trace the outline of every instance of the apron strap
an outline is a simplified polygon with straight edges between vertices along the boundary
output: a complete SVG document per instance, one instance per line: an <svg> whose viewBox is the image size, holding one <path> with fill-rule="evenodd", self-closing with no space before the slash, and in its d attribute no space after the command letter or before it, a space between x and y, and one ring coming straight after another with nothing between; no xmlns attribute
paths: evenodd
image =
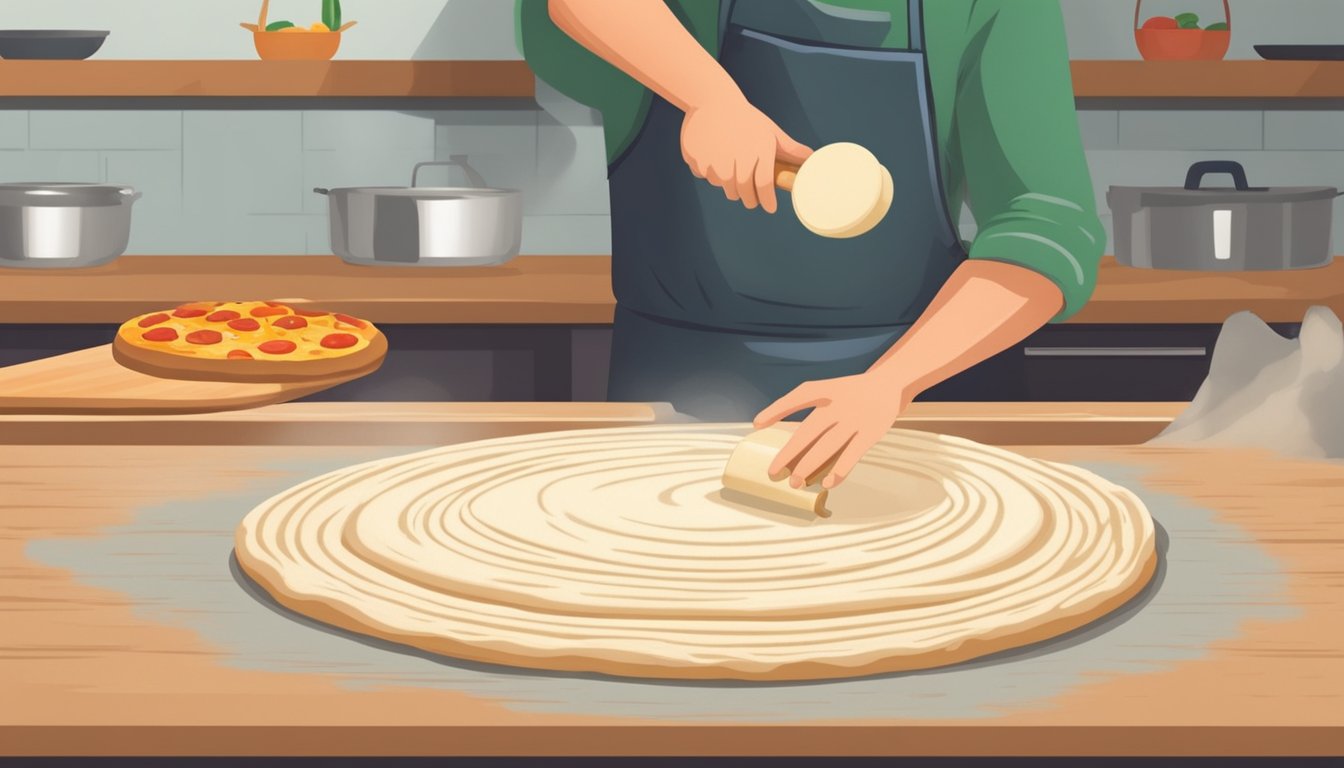
<svg viewBox="0 0 1344 768"><path fill-rule="evenodd" d="M908 0L908 8L909 20L908 24L909 36L909 49L914 52L924 52L924 29L923 0Z"/></svg>
<svg viewBox="0 0 1344 768"><path fill-rule="evenodd" d="M723 49L726 36L732 17L736 0L720 0L720 15L718 29L718 49L716 53L716 57L722 54Z"/></svg>

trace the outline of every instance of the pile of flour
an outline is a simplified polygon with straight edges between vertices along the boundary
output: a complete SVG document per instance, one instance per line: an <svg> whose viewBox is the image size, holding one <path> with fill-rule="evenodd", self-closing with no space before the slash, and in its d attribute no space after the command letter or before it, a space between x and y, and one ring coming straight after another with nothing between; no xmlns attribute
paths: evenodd
<svg viewBox="0 0 1344 768"><path fill-rule="evenodd" d="M1251 312L1238 313L1225 322L1215 346L1210 373L1191 404L1152 444L1195 444L1265 448L1291 457L1344 459L1344 328L1339 317L1327 307L1312 307L1306 315L1298 339L1285 339Z"/></svg>

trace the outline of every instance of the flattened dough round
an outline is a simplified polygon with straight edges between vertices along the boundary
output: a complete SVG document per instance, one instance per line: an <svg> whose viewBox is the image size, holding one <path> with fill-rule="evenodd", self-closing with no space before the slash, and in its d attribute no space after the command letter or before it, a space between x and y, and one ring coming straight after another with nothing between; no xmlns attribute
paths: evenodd
<svg viewBox="0 0 1344 768"><path fill-rule="evenodd" d="M237 559L247 574L284 605L329 624L453 657L532 668L663 678L777 680L837 678L940 666L1052 637L1089 623L1124 603L1146 584L1155 566L1154 525L1140 500L1130 492L1078 468L1037 461L961 439L903 430L892 430L829 499L830 519L756 508L722 490L723 465L749 427L679 425L550 433L463 444L351 467L300 484L253 509L236 531Z"/></svg>
<svg viewBox="0 0 1344 768"><path fill-rule="evenodd" d="M890 174L869 150L857 144L842 142L824 146L813 153L799 169L792 190L794 211L800 222L810 231L825 237L852 237L868 231L886 214L892 200L893 190Z"/></svg>

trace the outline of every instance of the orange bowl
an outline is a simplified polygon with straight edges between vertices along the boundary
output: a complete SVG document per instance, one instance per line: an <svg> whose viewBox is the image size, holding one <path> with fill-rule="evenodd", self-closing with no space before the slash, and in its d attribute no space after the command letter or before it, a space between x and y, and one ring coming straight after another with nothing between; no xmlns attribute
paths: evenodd
<svg viewBox="0 0 1344 768"><path fill-rule="evenodd" d="M1222 60L1230 49L1231 30L1172 29L1135 29L1136 44L1144 60Z"/></svg>
<svg viewBox="0 0 1344 768"><path fill-rule="evenodd" d="M323 32L314 32L310 31L289 33L257 31L253 33L256 50L262 60L311 60L320 61L331 60L339 49L341 41L341 33L337 31Z"/></svg>

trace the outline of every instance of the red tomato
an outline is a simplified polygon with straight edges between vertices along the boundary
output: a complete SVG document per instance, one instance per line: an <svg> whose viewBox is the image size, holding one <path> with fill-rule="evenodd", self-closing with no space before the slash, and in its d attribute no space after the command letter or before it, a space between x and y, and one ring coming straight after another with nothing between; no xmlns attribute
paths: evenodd
<svg viewBox="0 0 1344 768"><path fill-rule="evenodd" d="M1156 16L1147 20L1142 27L1144 29L1167 29L1174 30L1180 28L1178 23L1173 17Z"/></svg>

